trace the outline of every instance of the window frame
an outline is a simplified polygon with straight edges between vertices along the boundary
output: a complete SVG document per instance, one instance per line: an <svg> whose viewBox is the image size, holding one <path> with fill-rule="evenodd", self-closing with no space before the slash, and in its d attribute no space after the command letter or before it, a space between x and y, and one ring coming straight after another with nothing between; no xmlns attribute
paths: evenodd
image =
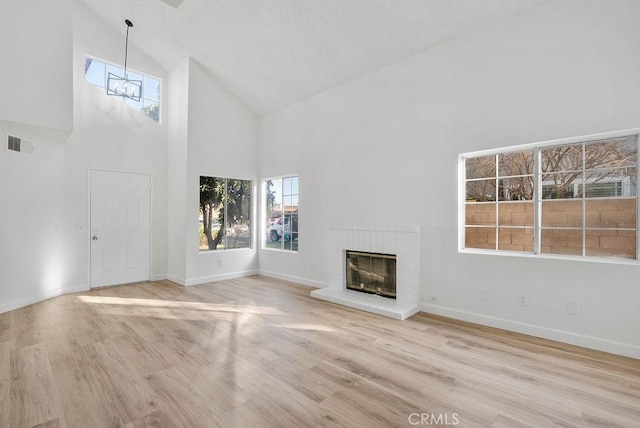
<svg viewBox="0 0 640 428"><path fill-rule="evenodd" d="M284 199L284 179L289 178L296 178L298 182L298 193L293 195L297 195L298 199L298 223L299 225L300 201L300 175L295 173L280 175L261 179L261 211L263 214L261 217L261 236L260 241L262 250L285 252L289 254L299 254L300 250L299 243L297 245L297 249L293 250L293 242L290 249L285 248L284 239L278 240L283 243L280 248L276 248L267 246L268 238L267 239L268 229L268 225L267 227L269 213L267 211L267 181L282 180L282 196ZM283 211L282 220L284 225L284 209ZM297 235L299 239L299 230L298 228Z"/></svg>
<svg viewBox="0 0 640 428"><path fill-rule="evenodd" d="M624 137L636 137L636 177L640 177L637 170L640 165L640 127L623 130L526 144L462 153L458 155L458 252L464 254L476 254L544 259L580 261L616 264L629 264L636 265L640 264L640 195L636 194L636 223L635 227L636 237L636 259L581 255L550 254L540 252L540 243L542 228L542 201L546 200L539 193L543 185L540 164L540 150L549 147L593 143L602 140ZM534 184L535 188L533 197L534 211L533 227L534 231L534 252L525 252L494 249L486 249L465 247L466 217L466 173L465 160L469 158L498 155L504 153L520 152L527 150L534 150ZM582 230L583 236L590 228L585 225L583 220ZM605 198L588 198L592 199L607 199ZM616 228L616 230L624 230L624 228ZM500 227L497 222L495 228ZM585 247L583 242L583 252Z"/></svg>
<svg viewBox="0 0 640 428"><path fill-rule="evenodd" d="M127 103L128 106L134 110L142 112L147 117L154 122L158 124L162 124L162 100L163 90L162 79L158 77L132 69L128 67L126 72L140 75L142 81L140 102L144 109L146 101L154 103L156 102L144 96L145 78L157 80L158 82L159 91L158 96L158 121L155 120L144 112L143 109L137 109L133 106ZM109 72L108 67L110 66L116 68L124 73L124 66L119 65L88 54L84 54L84 58L83 65L86 64L87 59L91 59L103 63L105 66L104 80L101 86L86 79L87 71L83 73L84 77L84 81L90 85L103 89L106 94L107 86L107 77Z"/></svg>

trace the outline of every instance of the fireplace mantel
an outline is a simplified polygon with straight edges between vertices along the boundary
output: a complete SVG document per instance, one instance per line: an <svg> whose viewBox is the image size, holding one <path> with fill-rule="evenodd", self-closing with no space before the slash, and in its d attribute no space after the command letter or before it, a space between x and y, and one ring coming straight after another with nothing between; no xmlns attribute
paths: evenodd
<svg viewBox="0 0 640 428"><path fill-rule="evenodd" d="M420 255L419 250L420 234L419 227L351 225L330 225L328 232L328 259L329 276L328 287L312 291L310 296L324 300L398 319L404 319L418 312L420 300ZM346 289L345 250L387 254L395 254L397 259L397 296L396 300L374 295L370 295Z"/></svg>

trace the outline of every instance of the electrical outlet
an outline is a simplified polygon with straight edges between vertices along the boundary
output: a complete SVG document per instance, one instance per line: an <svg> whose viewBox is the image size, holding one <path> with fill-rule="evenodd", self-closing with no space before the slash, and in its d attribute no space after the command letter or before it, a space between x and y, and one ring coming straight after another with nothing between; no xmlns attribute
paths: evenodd
<svg viewBox="0 0 640 428"><path fill-rule="evenodd" d="M223 261L222 259L218 259L218 267L222 267L223 265Z"/></svg>
<svg viewBox="0 0 640 428"><path fill-rule="evenodd" d="M517 297L517 304L524 307L528 306L528 296L523 294L518 294Z"/></svg>
<svg viewBox="0 0 640 428"><path fill-rule="evenodd" d="M580 310L580 306L578 302L574 301L567 301L567 313L571 315L579 315Z"/></svg>

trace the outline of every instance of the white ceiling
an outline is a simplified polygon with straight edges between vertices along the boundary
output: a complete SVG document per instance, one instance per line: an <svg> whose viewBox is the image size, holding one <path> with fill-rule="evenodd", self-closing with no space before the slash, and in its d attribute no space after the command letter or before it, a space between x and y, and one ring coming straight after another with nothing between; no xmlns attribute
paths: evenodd
<svg viewBox="0 0 640 428"><path fill-rule="evenodd" d="M125 30L124 19L131 19L135 26L130 32L130 43L142 49L167 69L188 55L202 65L258 114L262 115L299 101L315 94L486 26L529 7L535 6L545 0L182 0L81 0L108 23L124 35Z"/></svg>

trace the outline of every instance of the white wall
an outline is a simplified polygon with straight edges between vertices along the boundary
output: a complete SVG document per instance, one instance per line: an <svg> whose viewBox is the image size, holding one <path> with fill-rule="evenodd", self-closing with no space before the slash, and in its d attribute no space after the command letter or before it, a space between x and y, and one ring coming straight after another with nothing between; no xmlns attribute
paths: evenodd
<svg viewBox="0 0 640 428"><path fill-rule="evenodd" d="M77 284L69 281L71 274L68 258L64 254L65 239L69 231L64 218L64 171L61 166L64 161L64 146L56 141L39 135L36 141L36 150L33 156L8 151L4 142L0 152L0 200L2 204L0 211L0 291L0 313L55 295L61 294L66 286ZM4 135L9 130L0 124L0 135Z"/></svg>
<svg viewBox="0 0 640 428"><path fill-rule="evenodd" d="M185 284L186 278L186 245L185 234L188 233L187 224L186 199L187 175L188 137L189 96L189 73L190 59L186 58L173 67L169 72L168 93L169 100L168 107L168 156L170 160L168 164L168 250L168 279L181 284Z"/></svg>
<svg viewBox="0 0 640 428"><path fill-rule="evenodd" d="M70 274L63 251L67 232L64 222L64 171L61 165L64 161L64 147L61 143L70 133L73 121L72 76L71 1L63 1L39 6L40 1L26 0L0 9L0 130L0 202L0 290L0 313L63 292ZM31 156L6 150L6 133L35 141L35 154Z"/></svg>
<svg viewBox="0 0 640 428"><path fill-rule="evenodd" d="M191 285L251 274L257 272L257 251L255 243L251 249L200 252L198 248L199 238L199 179L201 175L256 180L257 176L257 141L258 117L244 105L196 62L190 59L186 59L170 70L169 151L169 279L183 285Z"/></svg>
<svg viewBox="0 0 640 428"><path fill-rule="evenodd" d="M17 124L47 129L49 138L60 141L70 134L73 125L71 64L72 50L71 0L61 0L54 2L44 2L36 0L23 0L0 6L0 86L0 122L4 122L4 126Z"/></svg>
<svg viewBox="0 0 640 428"><path fill-rule="evenodd" d="M186 250L186 283L189 285L254 273L258 267L255 237L252 249L198 252L199 237L198 211L199 207L199 179L201 175L252 180L255 187L257 180L257 161L258 121L257 116L211 76L196 61L189 62L188 165L186 195L186 219L187 229L184 235ZM254 214L258 195L256 187L253 194ZM222 266L218 266L218 260L222 260Z"/></svg>
<svg viewBox="0 0 640 428"><path fill-rule="evenodd" d="M3 208L0 213L0 313L56 295L89 288L89 239L88 226L89 168L98 168L151 174L153 182L153 224L152 271L154 275L167 274L167 126L151 121L142 113L133 110L114 97L107 97L103 91L86 83L84 79L84 53L117 63L122 63L123 37L90 12L80 2L75 2L68 21L60 20L54 25L73 30L73 44L67 40L69 49L73 48L73 56L67 57L66 73L60 84L65 87L64 78L73 82L73 104L62 96L58 108L45 90L40 87L41 95L50 108L63 110L73 105L73 132L67 140L60 141L61 129L31 126L31 118L25 118L26 123L0 122L0 136L9 131L34 140L36 148L33 156L10 152L3 146L0 150L0 198ZM131 67L157 76L166 81L166 72L134 47L130 46ZM43 44L42 49L56 49L59 41L56 34L51 33L52 45ZM36 107L33 120L49 127L41 112ZM23 99L17 110L34 105L33 100ZM49 7L31 5L37 17ZM45 20L55 21L58 15L53 11ZM37 74L47 79L47 70L39 69ZM0 86L14 84L3 79ZM18 76L18 87L25 82ZM50 96L57 96L55 88ZM61 71L53 70L55 76ZM0 106L6 107L2 99Z"/></svg>
<svg viewBox="0 0 640 428"><path fill-rule="evenodd" d="M158 123L150 119L143 113L129 107L117 97L106 96L103 89L88 84L84 79L84 58L86 54L120 65L124 61L123 36L100 19L80 2L75 2L74 7L74 131L65 145L65 157L66 179L65 186L67 222L88 225L88 172L90 168L148 174L152 176L152 276L162 276L167 274L167 214L167 166L168 134L166 120ZM161 101L161 117L166 115L167 107L166 84L168 76L164 69L149 58L131 42L130 36L128 63L129 68L160 78L164 85ZM88 249L89 242L87 229L71 235L69 248L74 252L75 283L87 283Z"/></svg>
<svg viewBox="0 0 640 428"><path fill-rule="evenodd" d="M461 254L457 252L457 157L459 153L629 128L640 127L640 34L636 22L640 12L640 1L561 0L545 3L505 21L356 80L264 117L261 121L259 157L260 178L296 172L300 173L300 253L294 254L260 250L260 271L319 285L327 281L326 234L330 223L421 226L421 282L423 307L426 311L633 356L640 357L640 320L637 308L640 292L637 280L640 266L513 257ZM566 300L578 301L582 307L580 316L566 315ZM529 295L529 307L520 307L515 303L518 292ZM479 300L479 288L488 289L489 301ZM437 304L427 304L427 296L437 296Z"/></svg>
<svg viewBox="0 0 640 428"><path fill-rule="evenodd" d="M59 18L55 25L66 29L58 33L52 30L50 44L38 37L31 39L20 33L18 48L10 53L15 57L39 43L35 54L51 59L50 51L60 50L60 58L47 70L37 62L37 76L50 84L49 77L60 78L60 86L49 92L36 84L44 106L35 105L31 98L0 98L0 136L8 132L36 141L36 151L33 157L0 149L0 197L4 208L0 212L0 313L57 295L89 288L89 169L101 169L149 174L152 178L152 279L169 278L184 285L257 272L257 249L198 254L198 190L200 173L257 180L257 117L194 62L186 58L167 72L143 53L130 38L129 68L161 78L163 85L161 124L157 123L84 80L84 54L117 64L123 61L123 35L109 26L79 1L63 3L48 16L41 16L49 7L27 3L3 8L2 18L9 15L43 23L41 28L50 28L48 19ZM9 74L14 81L0 80L0 94L6 94L29 83L20 73ZM65 108L72 112L68 121L63 120ZM37 12L31 17L27 4ZM66 88L67 92L60 94L59 88Z"/></svg>

